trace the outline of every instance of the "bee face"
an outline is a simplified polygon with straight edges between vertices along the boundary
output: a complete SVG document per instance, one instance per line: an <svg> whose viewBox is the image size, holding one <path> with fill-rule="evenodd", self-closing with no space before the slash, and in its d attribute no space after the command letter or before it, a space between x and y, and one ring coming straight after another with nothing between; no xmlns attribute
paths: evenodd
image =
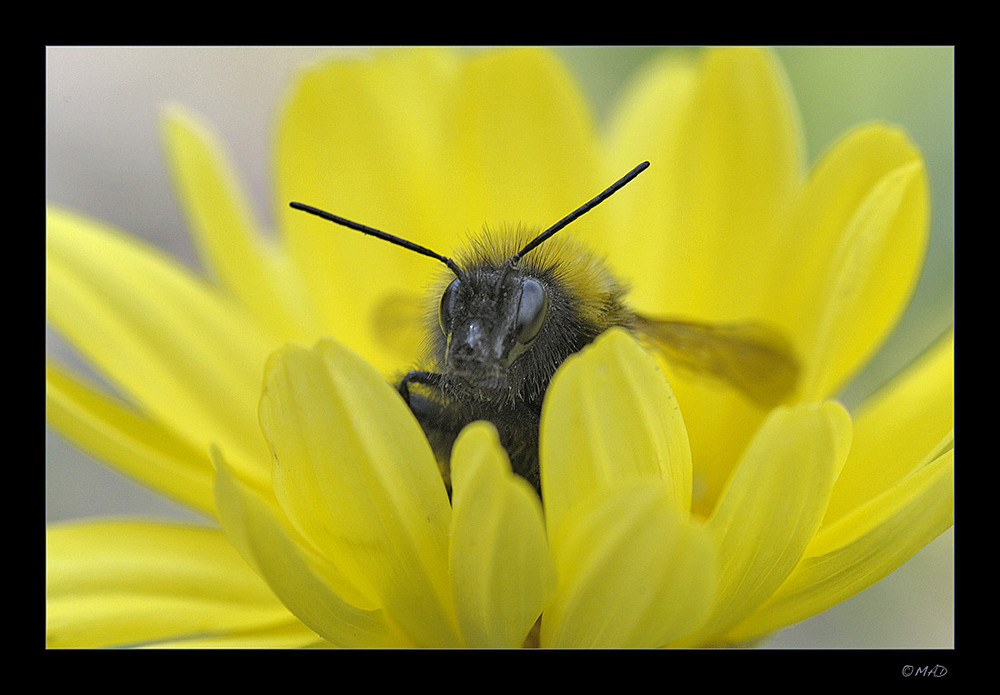
<svg viewBox="0 0 1000 695"><path fill-rule="evenodd" d="M518 369L514 366L532 347L541 335L549 313L549 290L542 279L506 263L497 267L477 267L450 282L441 295L438 317L443 343L442 370L447 382L457 388L490 389L508 392L516 390Z"/></svg>

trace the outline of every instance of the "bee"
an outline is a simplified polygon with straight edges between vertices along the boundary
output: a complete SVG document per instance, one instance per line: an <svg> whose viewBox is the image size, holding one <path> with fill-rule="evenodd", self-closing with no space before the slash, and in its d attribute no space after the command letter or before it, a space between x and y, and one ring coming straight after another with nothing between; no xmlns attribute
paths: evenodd
<svg viewBox="0 0 1000 695"><path fill-rule="evenodd" d="M435 259L451 271L435 294L438 314L428 327L429 347L426 369L406 372L396 387L420 424L438 460L447 486L451 447L466 424L482 419L494 424L514 470L540 491L538 450L539 425L543 399L551 379L562 362L612 327L624 327L678 366L708 373L730 384L754 402L768 408L788 396L797 379L797 362L788 344L775 330L751 323L721 325L644 317L631 310L624 299L627 291L600 259L565 236L549 242L553 235L621 189L650 165L645 161L595 197L533 238L515 235L497 236L485 231L457 261L402 238L301 203L291 202L291 207Z"/></svg>

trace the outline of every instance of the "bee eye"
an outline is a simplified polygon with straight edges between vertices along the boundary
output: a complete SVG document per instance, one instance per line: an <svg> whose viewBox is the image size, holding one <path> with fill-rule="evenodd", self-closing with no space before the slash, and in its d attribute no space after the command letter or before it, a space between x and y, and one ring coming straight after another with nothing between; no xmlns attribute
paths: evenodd
<svg viewBox="0 0 1000 695"><path fill-rule="evenodd" d="M516 328L518 332L518 343L526 345L533 341L540 331L546 317L548 306L548 297L542 284L531 278L526 278L522 284L516 322Z"/></svg>
<svg viewBox="0 0 1000 695"><path fill-rule="evenodd" d="M442 332L447 335L449 331L457 298L459 279L455 278L447 287L442 295L439 310L439 322Z"/></svg>

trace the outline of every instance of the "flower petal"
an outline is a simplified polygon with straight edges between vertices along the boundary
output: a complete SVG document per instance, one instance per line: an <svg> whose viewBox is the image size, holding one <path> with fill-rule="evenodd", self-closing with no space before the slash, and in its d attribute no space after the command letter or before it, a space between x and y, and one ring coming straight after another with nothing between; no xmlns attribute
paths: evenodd
<svg viewBox="0 0 1000 695"><path fill-rule="evenodd" d="M303 626L275 598L267 586L238 555L220 531L196 526L118 521L59 524L47 530L47 646L80 648L150 644L170 640L241 635L248 640L279 628L296 632L298 645L315 642L317 636Z"/></svg>
<svg viewBox="0 0 1000 695"><path fill-rule="evenodd" d="M770 319L770 307L763 302L774 280L774 248L782 243L777 233L798 186L803 164L802 136L796 110L780 65L769 51L753 48L725 48L704 51L694 85L681 88L685 112L663 126L673 128L668 140L664 133L654 131L649 135L657 149L646 155L654 164L646 175L653 180L638 187L645 203L637 218L662 227L665 233L652 235L670 247L657 256L661 262L647 274L631 278L637 286L655 282L660 296L641 290L651 303L637 305L644 311L660 311L710 321Z"/></svg>
<svg viewBox="0 0 1000 695"><path fill-rule="evenodd" d="M487 226L523 225L529 228L545 229L610 185L600 164L597 135L587 101L563 63L549 50L531 47L478 53L464 64L453 104L455 172L459 172L452 195L461 199L466 217L455 221L459 230L486 222ZM612 233L604 217L607 207L602 205L573 224L574 234L591 241ZM615 176L620 176L640 162L635 161Z"/></svg>
<svg viewBox="0 0 1000 695"><path fill-rule="evenodd" d="M430 260L290 209L289 202L300 201L435 248L435 230L455 231L448 209L461 200L448 192L447 181L427 175L427 171L447 173L440 139L457 60L453 51L433 48L410 51L389 51L355 55L310 66L299 73L281 117L276 153L277 225L319 315L321 324L384 370L399 368L391 351L384 351L367 320L387 293L403 293L425 284L437 269Z"/></svg>
<svg viewBox="0 0 1000 695"><path fill-rule="evenodd" d="M596 488L620 480L638 478L666 482L672 491L677 509L686 513L691 503L691 456L683 419L670 387L654 359L625 330L609 330L583 350L565 361L552 380L544 401L540 438L541 478L550 537L560 527L569 508Z"/></svg>
<svg viewBox="0 0 1000 695"><path fill-rule="evenodd" d="M450 509L446 491L427 440L399 395L369 364L333 340L323 340L312 350L292 345L276 354L268 364L259 420L274 454L273 482L276 496L293 526L334 564L357 568L348 574L362 578L390 616L419 645L447 646L458 642L447 564Z"/></svg>
<svg viewBox="0 0 1000 695"><path fill-rule="evenodd" d="M373 647L404 647L413 645L388 618L371 595L363 595L342 570L296 533L274 500L255 492L239 480L217 449L214 460L217 470L216 495L220 518L229 539L267 582L272 591L299 619L334 645L350 648Z"/></svg>
<svg viewBox="0 0 1000 695"><path fill-rule="evenodd" d="M719 591L712 616L704 632L689 638L694 643L710 643L757 608L781 583L796 564L819 526L833 485L849 450L851 429L850 418L844 409L836 403L775 409L763 424L728 483L707 526L719 545L721 569Z"/></svg>
<svg viewBox="0 0 1000 695"><path fill-rule="evenodd" d="M494 427L480 421L467 427L456 441L452 456L453 506L449 553L453 594L465 645L471 647L520 647L541 613L544 604L554 587L555 574L547 544L541 504L536 493L524 479L513 474Z"/></svg>
<svg viewBox="0 0 1000 695"><path fill-rule="evenodd" d="M223 635L203 635L175 640L160 641L150 645L141 645L145 648L166 649L282 649L327 648L332 646L296 619L286 625L242 631L233 631Z"/></svg>
<svg viewBox="0 0 1000 695"><path fill-rule="evenodd" d="M245 193L241 190L238 179L215 133L194 114L176 104L164 109L161 131L170 169L193 236L206 265L225 289L236 297L279 337L290 338L305 337L311 309L305 306L301 288L294 284L293 278L282 272L284 259L278 255L279 249L266 244ZM317 330L313 327L307 334L314 335Z"/></svg>
<svg viewBox="0 0 1000 695"><path fill-rule="evenodd" d="M663 269L684 255L682 241L675 238L677 230L672 215L678 215L685 205L672 174L678 148L682 146L677 137L680 124L687 113L699 72L694 61L670 52L652 61L635 75L626 86L610 125L606 158L613 163L613 171L626 171L640 161L649 160L652 165L635 184L630 184L630 202L614 210L621 221L617 229L627 230L605 248L610 260L632 284L628 299L637 307L650 312L661 312L670 305L663 302L669 280Z"/></svg>
<svg viewBox="0 0 1000 695"><path fill-rule="evenodd" d="M954 429L954 334L950 333L909 368L865 403L854 416L854 434L851 452L834 488L824 522L829 524L887 490L924 463L928 453Z"/></svg>
<svg viewBox="0 0 1000 695"><path fill-rule="evenodd" d="M788 269L793 272L788 284L800 291L783 293L782 303L804 353L802 396L806 400L825 397L836 390L872 355L896 323L910 297L920 273L928 239L929 205L927 173L920 153L902 131L879 123L857 129L840 140L823 158L811 178L792 224L801 241L790 240L786 248Z"/></svg>
<svg viewBox="0 0 1000 695"><path fill-rule="evenodd" d="M753 639L821 612L867 588L892 572L928 543L952 525L954 520L954 451L949 449L861 507L822 528L807 548L800 563L781 586L757 612L733 630L729 637L736 641Z"/></svg>
<svg viewBox="0 0 1000 695"><path fill-rule="evenodd" d="M392 248L287 208L293 199L322 207L345 217L409 239L444 254L480 225L547 227L606 187L593 127L585 100L563 66L547 51L531 48L481 52L464 59L456 50L424 49L388 52L324 63L302 73L283 117L278 152L278 221L326 325L335 328L337 336L384 370L399 368L395 353L382 345L370 319L387 299L427 285L440 267L420 255ZM580 234L607 229L599 208L575 225Z"/></svg>
<svg viewBox="0 0 1000 695"><path fill-rule="evenodd" d="M177 438L171 431L138 415L99 391L68 371L54 364L48 364L46 374L46 418L66 438L103 462L182 503L209 514L214 514L213 487L213 471L206 456Z"/></svg>
<svg viewBox="0 0 1000 695"><path fill-rule="evenodd" d="M601 489L572 508L552 543L558 574L558 590L544 613L541 628L542 647L660 647L698 627L710 613L716 587L716 561L714 543L706 529L683 518L677 508L672 487L661 482L632 480Z"/></svg>
<svg viewBox="0 0 1000 695"><path fill-rule="evenodd" d="M248 478L265 486L267 455L255 416L263 365L273 344L238 308L226 302L211 288L156 252L107 228L72 214L49 208L47 220L47 312L51 321L97 368L128 395L148 417L172 431L207 458L210 444L217 441Z"/></svg>
<svg viewBox="0 0 1000 695"><path fill-rule="evenodd" d="M652 165L634 185L626 238L618 239L609 253L634 288L629 299L638 312L653 318L675 318L722 323L754 321L785 329L780 306L772 300L776 277L783 277L781 250L786 243L785 220L799 190L803 168L804 150L797 110L782 69L774 55L764 48L705 49L692 61L670 58L657 64L629 91L629 103L654 109L647 122L634 115L617 126L641 126L644 132L616 136L631 156L640 152ZM734 464L761 423L763 412L732 389L721 387L711 379L667 363L665 369L685 415L695 467L695 511L708 514Z"/></svg>

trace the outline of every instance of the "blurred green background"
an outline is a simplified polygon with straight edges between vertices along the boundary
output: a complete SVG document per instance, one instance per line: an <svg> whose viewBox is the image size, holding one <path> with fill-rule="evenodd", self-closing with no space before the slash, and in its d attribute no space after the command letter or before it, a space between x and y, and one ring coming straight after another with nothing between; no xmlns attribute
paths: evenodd
<svg viewBox="0 0 1000 695"><path fill-rule="evenodd" d="M340 50L323 47L52 47L46 53L46 200L95 216L161 246L194 268L197 263L166 174L157 131L158 108L167 100L178 101L200 112L218 128L263 220L270 220L268 162L274 110L297 64ZM800 107L810 164L847 129L867 120L885 120L903 126L926 156L933 198L932 234L925 269L912 303L883 350L842 396L850 406L889 378L954 323L954 47L776 47ZM780 633L763 646L775 648L950 648L954 646L953 531L948 531L886 580L832 610ZM46 433L46 517L49 521L109 514L136 514L193 518L190 514L90 460L56 435ZM574 47L556 48L592 98L598 118L605 118L628 75L655 54L667 50L695 53L698 48ZM77 366L82 366L51 332L46 333L47 350Z"/></svg>

